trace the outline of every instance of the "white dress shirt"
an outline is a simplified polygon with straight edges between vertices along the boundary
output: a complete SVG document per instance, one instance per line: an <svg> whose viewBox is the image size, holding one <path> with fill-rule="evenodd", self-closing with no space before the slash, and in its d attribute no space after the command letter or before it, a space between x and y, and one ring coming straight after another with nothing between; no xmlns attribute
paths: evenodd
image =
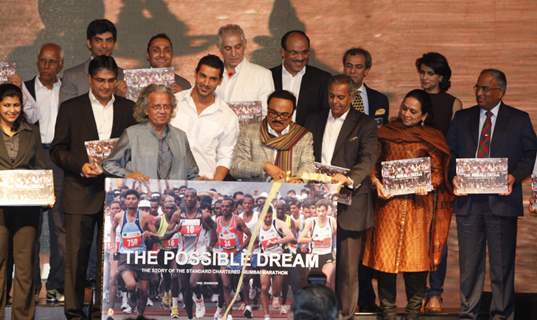
<svg viewBox="0 0 537 320"><path fill-rule="evenodd" d="M171 125L180 129L186 133L190 147L199 169L199 175L212 179L217 166L222 166L229 169L231 165L233 150L238 138L239 130L239 125L238 118L225 102L219 98L215 96L215 102L198 114L195 104L191 96L192 89L188 89L175 94L177 101L177 106L175 114L170 123Z"/></svg>
<svg viewBox="0 0 537 320"><path fill-rule="evenodd" d="M327 121L323 135L322 146L321 163L325 165L331 165L332 158L334 153L335 147L340 131L345 120L349 112L349 110L338 118L334 118L330 110Z"/></svg>
<svg viewBox="0 0 537 320"><path fill-rule="evenodd" d="M114 94L105 106L100 103L90 89L89 93L89 97L92 108L94 118L98 132L99 140L110 139L112 130L113 122L113 115L114 113L113 104L115 100Z"/></svg>
<svg viewBox="0 0 537 320"><path fill-rule="evenodd" d="M490 110L491 111L493 115L491 117L491 127L490 142L491 140L492 142L495 125L499 110L501 102L501 100L499 103ZM486 112L488 111L482 108L480 110L479 124L478 139L478 140L476 152L476 158L479 148L479 142L481 134L482 129L484 125L486 118Z"/></svg>
<svg viewBox="0 0 537 320"><path fill-rule="evenodd" d="M225 69L222 82L216 90L216 95L227 103L258 101L261 102L263 118L267 113L267 98L274 90L274 85L271 71L256 64L250 62L244 58L235 69L234 75L230 77Z"/></svg>
<svg viewBox="0 0 537 320"><path fill-rule="evenodd" d="M362 99L363 104L364 108L364 113L367 115L369 115L369 105L368 101L367 90L364 84L362 82L362 85L357 89L356 89L359 93Z"/></svg>
<svg viewBox="0 0 537 320"><path fill-rule="evenodd" d="M267 125L268 133L276 137L289 133L290 127L290 125L289 125L279 133L277 133L267 122ZM273 150L273 160L275 163L276 159L278 150L274 149Z"/></svg>
<svg viewBox="0 0 537 320"><path fill-rule="evenodd" d="M47 88L46 86L42 84L38 77L35 78L35 86L36 104L39 114L39 126L42 144L49 144L53 141L56 120L59 106L59 94L61 85L61 81L59 80L54 83L52 89Z"/></svg>
<svg viewBox="0 0 537 320"><path fill-rule="evenodd" d="M285 66L282 62L282 89L289 91L294 94L297 102L298 103L299 96L301 84L304 75L306 71L306 66L294 76L286 70ZM294 112L292 120L295 121L296 119L296 107Z"/></svg>

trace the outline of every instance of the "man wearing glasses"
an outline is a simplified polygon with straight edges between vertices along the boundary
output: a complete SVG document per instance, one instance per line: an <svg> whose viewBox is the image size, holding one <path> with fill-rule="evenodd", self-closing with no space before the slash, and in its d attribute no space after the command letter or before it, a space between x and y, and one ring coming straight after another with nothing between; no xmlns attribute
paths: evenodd
<svg viewBox="0 0 537 320"><path fill-rule="evenodd" d="M461 313L459 319L476 319L479 311L479 305L485 277L485 253L488 246L492 295L490 310L490 319L514 319L514 280L515 254L518 216L523 215L522 192L521 181L531 174L534 164L537 145L537 140L528 114L503 103L502 99L506 92L507 82L505 74L498 69L486 69L481 72L474 89L477 105L457 112L450 125L447 138L452 157L449 175L454 185L454 193L457 197L454 206L456 216L459 247ZM455 173L455 159L460 158L501 158L508 157L508 191L503 194L463 194L459 192L459 181Z"/></svg>
<svg viewBox="0 0 537 320"><path fill-rule="evenodd" d="M231 175L238 179L255 181L276 180L284 180L288 182L298 182L304 172L314 172L313 165L314 160L313 151L313 138L310 132L303 127L293 122L292 118L296 105L296 99L291 92L284 90L276 90L267 98L268 110L267 116L260 124L256 123L248 125L241 132L233 156Z"/></svg>
<svg viewBox="0 0 537 320"><path fill-rule="evenodd" d="M293 121L300 125L304 125L309 115L318 113L323 110L328 110L327 89L327 84L330 77L329 73L315 67L308 65L310 50L310 41L307 35L303 31L293 30L286 33L281 40L281 52L283 61L282 64L271 69L275 89L278 90L284 89L293 93L297 100L296 112L293 115Z"/></svg>

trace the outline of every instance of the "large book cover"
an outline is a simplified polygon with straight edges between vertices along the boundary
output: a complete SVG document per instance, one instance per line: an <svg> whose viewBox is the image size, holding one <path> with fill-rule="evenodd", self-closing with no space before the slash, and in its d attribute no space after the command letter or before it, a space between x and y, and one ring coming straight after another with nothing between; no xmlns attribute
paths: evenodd
<svg viewBox="0 0 537 320"><path fill-rule="evenodd" d="M228 103L228 105L235 113L239 119L239 122L241 125L246 124L262 122L261 121L263 117L262 114L262 108L261 101L247 101L243 102L236 102Z"/></svg>
<svg viewBox="0 0 537 320"><path fill-rule="evenodd" d="M381 168L382 182L386 191L393 195L398 195L415 194L418 188L425 188L426 191L432 191L433 189L431 179L431 168L430 157L420 157L422 158L405 159L401 160L385 161L381 162L382 170Z"/></svg>
<svg viewBox="0 0 537 320"><path fill-rule="evenodd" d="M458 192L466 194L493 194L504 193L508 191L507 181L508 171L508 158L461 158L456 160L456 174L459 180L459 185Z"/></svg>
<svg viewBox="0 0 537 320"><path fill-rule="evenodd" d="M126 83L128 88L126 98L127 98L133 101L137 101L139 95L142 90L147 86L151 84L161 84L165 85L170 86L175 83L175 72L173 66L168 68L154 68L134 69L124 70L124 79Z"/></svg>
<svg viewBox="0 0 537 320"><path fill-rule="evenodd" d="M89 160L90 164L96 164L101 165L104 159L108 157L114 148L120 138L111 138L113 139L97 140L85 141L85 145Z"/></svg>
<svg viewBox="0 0 537 320"><path fill-rule="evenodd" d="M55 203L53 177L52 170L0 170L0 206L46 206Z"/></svg>
<svg viewBox="0 0 537 320"><path fill-rule="evenodd" d="M14 75L16 72L16 63L12 62L0 61L0 83L3 83L8 81L8 77Z"/></svg>

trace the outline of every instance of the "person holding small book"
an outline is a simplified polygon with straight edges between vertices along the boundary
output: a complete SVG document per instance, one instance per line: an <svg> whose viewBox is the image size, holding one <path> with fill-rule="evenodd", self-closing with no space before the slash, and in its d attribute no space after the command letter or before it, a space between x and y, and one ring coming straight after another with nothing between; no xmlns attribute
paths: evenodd
<svg viewBox="0 0 537 320"><path fill-rule="evenodd" d="M372 174L372 184L377 189L378 199L376 203L376 226L368 231L362 264L378 271L379 294L383 319L396 319L396 273L404 273L408 302L406 307L407 319L415 319L420 311L425 292L427 273L439 263L441 251L448 235L435 235L436 217L450 215L450 197L437 197L445 200L440 203L434 200L437 194L447 192L447 171L449 160L449 149L445 139L441 132L423 124L431 110L431 101L429 95L423 90L416 89L407 93L400 107L398 118L392 122L379 128L378 135L381 149L377 165ZM393 196L380 175L382 161L410 159L429 157L431 165L431 184L436 192L428 192L424 186L418 186L415 194Z"/></svg>
<svg viewBox="0 0 537 320"><path fill-rule="evenodd" d="M7 273L8 246L11 242L13 249L13 256L16 269L13 290L12 318L17 320L28 319L34 319L35 307L33 275L34 243L36 239L37 231L40 221L40 208L35 206L2 206L0 210L0 318L3 318L7 298L6 279L12 275ZM22 113L23 95L20 88L12 84L0 84L0 127L1 131L0 146L0 170L29 169L47 169L47 158L41 144L40 133L38 128L29 124Z"/></svg>

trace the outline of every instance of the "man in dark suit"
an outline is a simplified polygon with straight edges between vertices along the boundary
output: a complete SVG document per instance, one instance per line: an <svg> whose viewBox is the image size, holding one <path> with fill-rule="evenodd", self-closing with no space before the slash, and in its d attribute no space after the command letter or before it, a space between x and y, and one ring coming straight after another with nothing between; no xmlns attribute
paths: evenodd
<svg viewBox="0 0 537 320"><path fill-rule="evenodd" d="M351 77L353 84L353 99L352 106L359 111L363 112L373 118L379 126L387 123L389 118L389 102L387 96L378 91L367 86L364 82L372 66L372 58L370 53L366 50L362 48L351 48L346 51L343 57L343 73Z"/></svg>
<svg viewBox="0 0 537 320"><path fill-rule="evenodd" d="M113 95L117 82L118 68L113 58L108 56L97 56L89 64L89 92L61 104L55 129L55 134L52 144L51 159L64 170L63 199L65 228L66 233L65 272L65 314L67 319L86 319L82 309L86 274L91 245L95 228L103 225L104 179L100 166L89 162L84 142L91 140L101 140L119 137L125 128L135 123L132 114L133 102ZM101 298L98 290L95 307L91 317L100 319L100 308ZM101 252L101 244L98 240L98 252Z"/></svg>
<svg viewBox="0 0 537 320"><path fill-rule="evenodd" d="M514 319L514 276L517 221L517 217L523 214L521 181L532 173L537 147L537 140L528 114L503 103L502 98L505 94L507 83L505 75L502 71L494 69L485 69L481 73L475 86L477 105L456 113L448 132L448 143L452 153L452 162L449 175L453 178L454 192L457 196L454 209L456 216L459 247L461 302L461 319L476 319L479 311L479 303L485 275L485 253L487 244L490 260L492 299L490 309L490 319ZM504 194L477 194L467 195L459 192L459 179L455 174L455 158L508 158L508 191Z"/></svg>
<svg viewBox="0 0 537 320"><path fill-rule="evenodd" d="M86 34L87 38L87 46L92 56L82 63L72 67L64 71L60 93L60 103L88 92L89 88L87 80L88 74L88 67L91 60L97 56L112 56L117 40L117 31L115 25L110 21L106 19L95 19L88 25ZM122 80L116 89L118 93L124 96L126 92L126 85ZM118 79L123 79L123 72L120 68L118 74Z"/></svg>
<svg viewBox="0 0 537 320"><path fill-rule="evenodd" d="M168 68L172 66L173 52L173 45L171 40L166 33L160 33L151 37L148 42L147 49L147 60L149 63L151 68ZM174 93L191 88L190 82L181 76L175 73L175 82L171 87Z"/></svg>
<svg viewBox="0 0 537 320"><path fill-rule="evenodd" d="M361 48L351 48L344 53L343 60L343 72L351 78L353 83L353 96L352 107L358 111L365 113L376 121L378 126L382 125L387 123L389 118L389 102L387 96L367 86L364 82L372 66L372 57L368 50ZM358 304L361 312L376 312L381 311L375 303L376 298L372 284L373 270L360 264L359 271L359 291Z"/></svg>
<svg viewBox="0 0 537 320"><path fill-rule="evenodd" d="M321 114L316 114L309 118L306 126L314 135L314 153L316 161L329 165L344 167L351 169L347 177L340 174L333 177L333 182L342 184L347 188L352 188L352 204L349 206L338 204L337 257L336 290L341 306L343 319L353 319L356 308L358 292L358 267L360 263L363 237L367 229L374 225L374 211L370 192L371 184L369 176L377 158L377 129L376 122L366 115L351 108L352 98L352 79L345 75L336 75L330 81L328 87L328 100L330 108Z"/></svg>
<svg viewBox="0 0 537 320"><path fill-rule="evenodd" d="M307 65L310 53L310 41L307 35L302 31L294 30L286 33L281 40L281 51L283 64L272 68L271 69L275 90L280 90L284 89L293 93L297 99L297 107L293 116L293 121L303 126L309 115L318 113L328 109L327 96L327 83L330 78L329 73L313 66Z"/></svg>
<svg viewBox="0 0 537 320"><path fill-rule="evenodd" d="M56 201L53 207L47 211L50 249L50 270L46 284L47 292L47 302L52 303L63 302L64 271L65 232L63 224L62 200L61 196L62 190L63 170L50 161L49 152L54 135L54 131L59 105L59 95L61 83L58 74L63 67L63 52L61 47L54 43L46 43L41 47L37 59L38 75L25 82L25 86L35 102L31 107L24 110L28 122L38 124L43 148L46 150L47 160L54 176L54 190ZM39 235L35 246L36 256L34 270L35 288L37 293L41 290L39 255L40 246ZM41 233L40 227L37 235Z"/></svg>

